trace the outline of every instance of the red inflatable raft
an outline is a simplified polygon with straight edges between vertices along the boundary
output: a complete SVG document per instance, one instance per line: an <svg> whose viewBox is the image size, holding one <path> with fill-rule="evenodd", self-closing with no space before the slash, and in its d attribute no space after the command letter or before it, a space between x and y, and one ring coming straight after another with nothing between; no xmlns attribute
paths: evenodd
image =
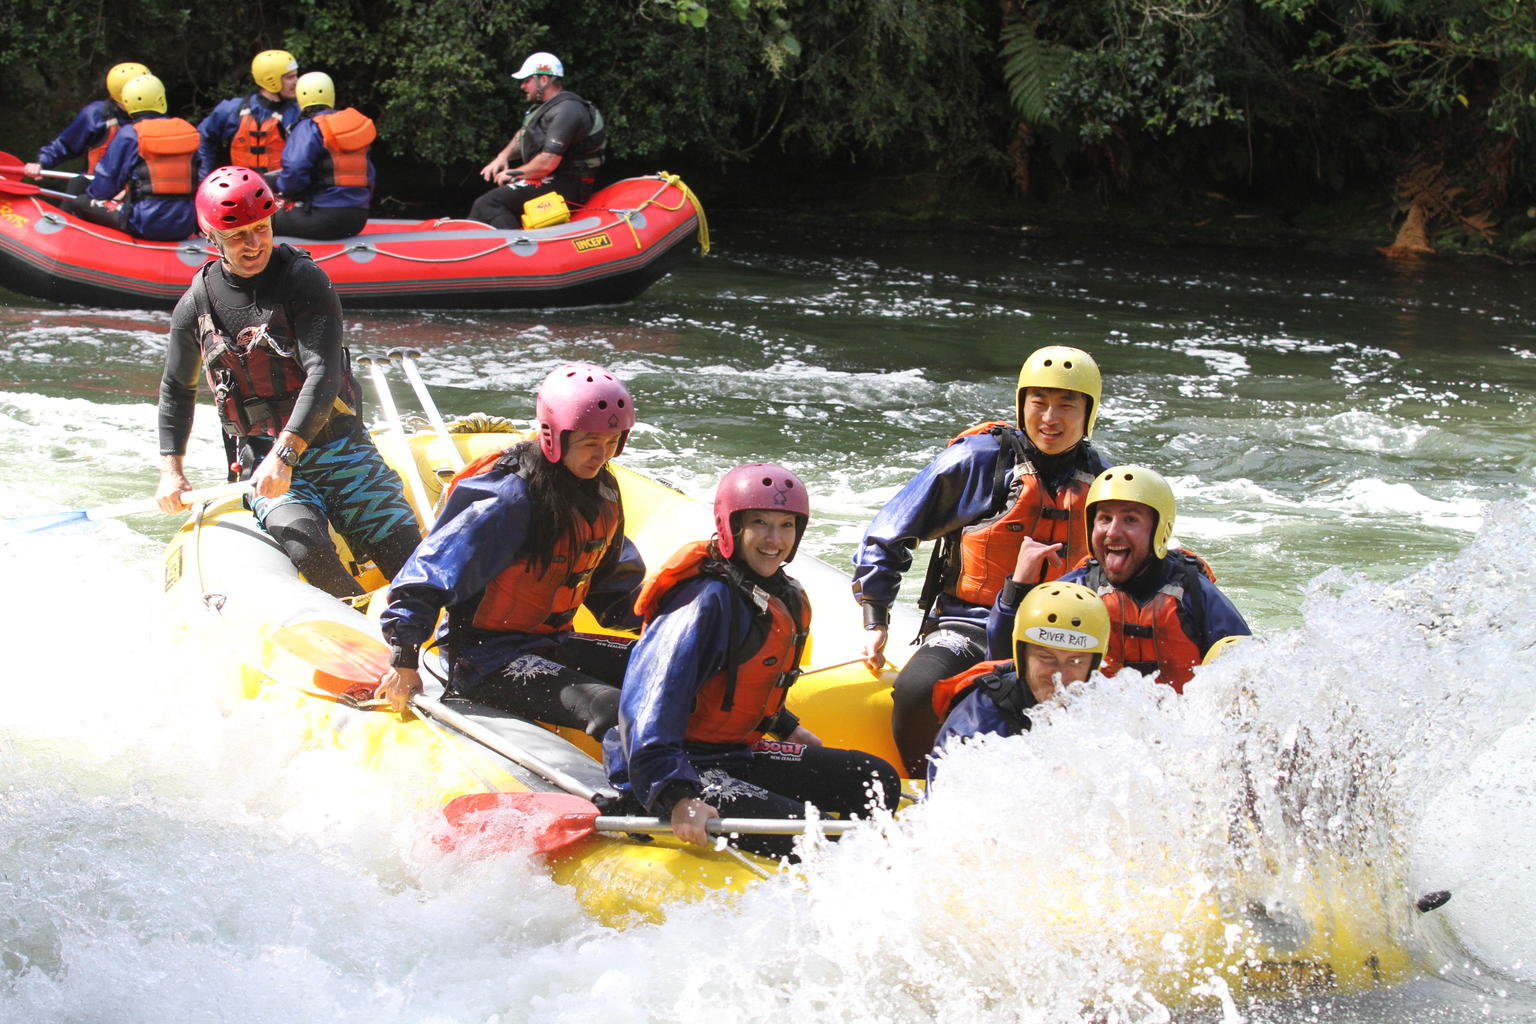
<svg viewBox="0 0 1536 1024"><path fill-rule="evenodd" d="M282 239L308 250L333 281L345 307L355 308L537 308L615 303L631 300L693 252L708 250L707 222L698 200L678 176L663 174L621 180L596 192L568 223L530 230L496 230L476 221L449 219L428 221L372 220L359 236L337 241ZM169 310L185 291L195 270L215 254L201 237L174 243L136 240L118 231L87 223L33 196L0 195L0 285L26 295L66 303Z"/></svg>

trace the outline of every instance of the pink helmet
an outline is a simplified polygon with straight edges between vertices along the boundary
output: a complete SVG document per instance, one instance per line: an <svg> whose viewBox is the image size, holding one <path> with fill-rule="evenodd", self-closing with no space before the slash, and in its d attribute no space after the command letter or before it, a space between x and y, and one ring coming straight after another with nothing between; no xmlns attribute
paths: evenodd
<svg viewBox="0 0 1536 1024"><path fill-rule="evenodd" d="M739 466L729 471L721 480L717 488L714 504L717 545L723 557L730 558L735 550L732 516L739 512L761 509L787 512L797 516L796 540L784 562L791 561L804 534L810 513L808 492L800 478L793 472L778 464L754 463Z"/></svg>
<svg viewBox="0 0 1536 1024"><path fill-rule="evenodd" d="M278 208L271 190L260 174L248 168L237 166L225 166L212 171L199 185L194 199L199 226L205 231L238 229L272 216Z"/></svg>
<svg viewBox="0 0 1536 1024"><path fill-rule="evenodd" d="M621 453L636 419L633 401L623 383L602 367L589 363L572 363L558 367L548 375L539 387L536 400L536 415L542 451L549 462L559 463L564 455L566 432L576 430L600 433L617 430L623 431L615 454Z"/></svg>

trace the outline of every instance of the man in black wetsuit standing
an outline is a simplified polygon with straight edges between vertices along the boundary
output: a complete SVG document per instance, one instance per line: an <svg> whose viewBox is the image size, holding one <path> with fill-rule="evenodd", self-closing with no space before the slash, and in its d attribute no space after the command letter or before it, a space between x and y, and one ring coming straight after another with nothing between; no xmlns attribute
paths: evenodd
<svg viewBox="0 0 1536 1024"><path fill-rule="evenodd" d="M521 81L521 87L531 106L520 129L498 155L480 171L483 177L497 186L477 197L468 216L501 229L519 229L525 202L548 192L557 192L571 204L584 204L593 191L593 172L602 164L607 135L601 114L594 105L562 87L563 63L551 53L539 52L529 56L514 77Z"/></svg>
<svg viewBox="0 0 1536 1024"><path fill-rule="evenodd" d="M213 171L197 189L198 223L223 256L202 266L173 312L158 405L161 464L157 497L161 509L172 514L183 508L179 494L190 488L182 466L192 425L199 371L211 388L222 425L231 471L252 482L251 506L259 521L310 583L338 597L355 596L363 592L341 561L326 529L332 523L358 557L368 556L391 579L420 540L419 526L403 495L400 477L384 463L363 424L360 393L341 334L341 307L331 282L305 251L285 244L273 248L271 218L277 205L259 173L233 165Z"/></svg>

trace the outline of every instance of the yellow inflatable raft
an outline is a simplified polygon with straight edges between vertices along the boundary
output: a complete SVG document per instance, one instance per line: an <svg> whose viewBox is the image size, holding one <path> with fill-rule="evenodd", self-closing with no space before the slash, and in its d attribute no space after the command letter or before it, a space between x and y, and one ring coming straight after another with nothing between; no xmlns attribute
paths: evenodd
<svg viewBox="0 0 1536 1024"><path fill-rule="evenodd" d="M388 657L373 617L380 608L355 608L308 586L235 498L195 509L165 552L165 588L174 627L187 647L237 681L241 698L282 706L308 742L344 751L363 766L412 759L441 779L438 801L492 788L509 793L557 791L547 778L490 749L500 741L593 791L607 782L585 735L564 735L486 708L456 703L465 729L360 706ZM1185 954L1172 974L1147 962L1147 989L1173 1002L1185 1001L1219 976L1235 995L1371 989L1416 973L1390 913L1353 914L1342 882L1321 884L1282 930L1252 903L1159 889ZM748 855L687 847L666 836L648 841L605 835L582 841L550 857L552 877L573 887L582 905L601 922L616 926L663 917L666 905L721 891L738 891L778 866ZM890 679L874 680L858 661L863 633L845 574L805 554L793 566L815 607L814 638L806 653L805 674L792 691L791 706L828 744L864 749L899 764L890 735ZM629 532L649 564L660 564L677 546L713 532L706 504L616 464ZM430 507L459 464L443 435L425 432L409 436L379 434L380 448ZM1067 934L1102 927L1091 912L1065 891L1052 915ZM522 438L486 431L452 435L461 458L469 459ZM381 586L377 572L365 565L355 567L364 585ZM576 623L583 632L598 629L588 616ZM897 631L914 628L908 617L894 624ZM470 727L483 732L480 741L464 735Z"/></svg>

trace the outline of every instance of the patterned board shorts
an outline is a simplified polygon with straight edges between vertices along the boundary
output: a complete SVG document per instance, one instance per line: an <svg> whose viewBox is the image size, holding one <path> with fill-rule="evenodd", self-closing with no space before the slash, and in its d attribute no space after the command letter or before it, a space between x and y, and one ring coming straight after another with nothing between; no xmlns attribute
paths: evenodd
<svg viewBox="0 0 1536 1024"><path fill-rule="evenodd" d="M403 528L418 529L415 514L405 499L401 477L385 463L371 440L350 435L306 449L295 466L289 491L279 498L253 497L252 510L262 524L273 509L287 502L302 502L322 513L349 543L366 547L384 540Z"/></svg>

